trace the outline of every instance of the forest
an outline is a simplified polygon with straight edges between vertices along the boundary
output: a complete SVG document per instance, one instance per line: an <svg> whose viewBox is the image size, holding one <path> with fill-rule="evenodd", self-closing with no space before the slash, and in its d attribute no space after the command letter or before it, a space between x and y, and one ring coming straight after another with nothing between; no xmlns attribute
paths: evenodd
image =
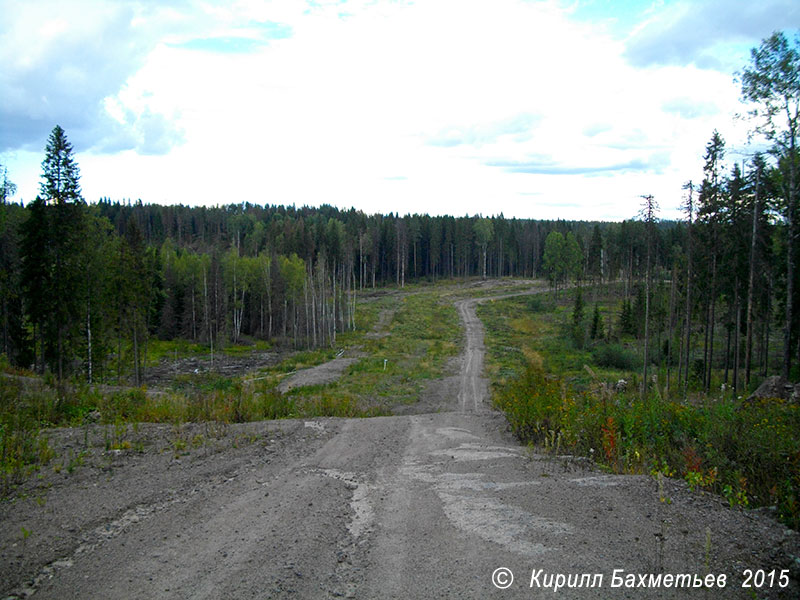
<svg viewBox="0 0 800 600"><path fill-rule="evenodd" d="M2 326L0 350L8 364L63 378L78 377L90 382L122 381L145 384L148 341L182 339L207 344L211 353L225 345L264 340L297 348L335 346L337 333L357 326L356 299L365 288L458 278L547 278L556 291L565 284L592 285L623 281L625 298L619 313L601 334L612 340L627 334L645 339L645 363L676 363L681 380L696 372L708 392L712 368L724 368L734 390L749 386L754 369L796 379L800 355L800 309L795 280L797 257L798 122L797 53L782 33L776 33L755 50L742 78L742 95L751 103L756 130L772 144L742 163L726 161L724 136L714 130L702 156L703 180L685 183L682 201L686 218L678 222L659 221L657 199L644 196L642 213L620 223L546 221L487 216L372 215L331 207L265 206L249 202L222 204L212 207L168 206L107 199L88 204L82 196L78 160L63 128L53 128L44 152L39 196L27 205L14 202L13 176L3 167L0 194L0 299ZM661 343L656 347L646 342L656 333Z"/></svg>

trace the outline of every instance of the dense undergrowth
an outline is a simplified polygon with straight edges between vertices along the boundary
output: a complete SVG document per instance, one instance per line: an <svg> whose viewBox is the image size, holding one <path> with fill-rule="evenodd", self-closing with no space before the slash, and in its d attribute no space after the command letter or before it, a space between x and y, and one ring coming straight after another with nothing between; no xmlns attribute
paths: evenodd
<svg viewBox="0 0 800 600"><path fill-rule="evenodd" d="M749 400L733 393L701 394L690 385L687 396L672 376L672 393L666 387L666 369L654 365L659 381L644 400L637 389L637 369L641 367L641 355L634 339L601 339L580 349L570 334L570 307L566 302L554 303L548 298L520 298L485 304L479 312L487 327L488 367L492 378L494 404L505 412L515 433L522 441L589 457L613 472L659 474L685 479L692 488L701 488L723 495L732 506L756 507L774 506L781 521L795 529L800 528L800 406L780 399ZM605 299L606 318L614 318L615 299ZM626 391L617 391L612 384L622 378L630 382Z"/></svg>

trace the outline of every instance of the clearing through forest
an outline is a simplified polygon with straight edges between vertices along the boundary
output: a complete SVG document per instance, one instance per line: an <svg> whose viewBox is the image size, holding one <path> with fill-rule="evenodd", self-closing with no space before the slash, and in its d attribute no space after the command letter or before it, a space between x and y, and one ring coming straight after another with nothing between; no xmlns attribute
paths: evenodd
<svg viewBox="0 0 800 600"><path fill-rule="evenodd" d="M74 473L47 474L24 488L26 495L0 505L0 575L4 597L69 598L528 598L546 594L529 589L533 574L541 570L533 584L543 584L552 575L602 574L602 587L562 590L562 597L598 598L619 597L712 597L716 589L611 589L614 569L629 574L727 574L725 597L753 597L741 584L745 569L781 570L798 550L798 535L760 514L728 509L717 496L690 492L681 481L604 474L578 458L538 454L520 446L508 432L505 417L490 408L484 370L483 328L475 313L476 299L456 303L466 333L456 382L433 413L357 419L284 420L226 426L204 424L180 426L142 425L136 433L143 451L90 452ZM54 442L77 451L82 442L103 447L101 426L55 431ZM509 589L496 588L491 577L501 566L515 574ZM790 589L760 590L758 597L798 597L797 581L793 578Z"/></svg>

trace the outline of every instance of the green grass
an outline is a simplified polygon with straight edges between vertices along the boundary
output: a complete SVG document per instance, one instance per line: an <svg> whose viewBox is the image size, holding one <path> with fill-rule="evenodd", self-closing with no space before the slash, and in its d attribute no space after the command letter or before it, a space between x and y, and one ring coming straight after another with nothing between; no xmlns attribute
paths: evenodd
<svg viewBox="0 0 800 600"><path fill-rule="evenodd" d="M191 357L196 357L205 355L209 353L209 345L192 342L188 340L160 340L154 337L148 341L147 350L147 362L148 366L154 366L160 363L164 359L170 360ZM122 348L127 351L127 347Z"/></svg>
<svg viewBox="0 0 800 600"><path fill-rule="evenodd" d="M794 528L800 527L800 406L774 399L750 402L732 394L704 396L693 390L688 400L665 392L665 370L654 367L660 382L644 400L637 391L641 352L638 342L630 338L599 340L579 347L570 331L571 306L567 297L558 305L544 305L547 310L533 310L522 297L485 304L478 311L487 329L487 368L491 379L494 404L505 412L515 433L524 443L557 444L563 449L593 458L610 471L625 473L658 473L683 478L694 488L701 487L723 495L733 506L776 506L781 521ZM631 383L626 393L616 393L609 385L623 377ZM610 314L617 305L612 293L601 304ZM714 381L721 380L721 373L715 371ZM606 314L606 322L617 315Z"/></svg>

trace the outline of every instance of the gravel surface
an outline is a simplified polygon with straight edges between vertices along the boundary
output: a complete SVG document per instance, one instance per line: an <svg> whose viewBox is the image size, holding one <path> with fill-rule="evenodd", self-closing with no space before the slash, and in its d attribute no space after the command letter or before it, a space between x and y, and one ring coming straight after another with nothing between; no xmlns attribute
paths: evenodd
<svg viewBox="0 0 800 600"><path fill-rule="evenodd" d="M358 358L352 357L340 357L317 366L301 370L293 374L284 380L278 385L278 389L281 393L285 393L294 388L308 386L330 383L339 379L348 367L358 361Z"/></svg>
<svg viewBox="0 0 800 600"><path fill-rule="evenodd" d="M468 335L457 373L436 387L435 412L366 419L293 420L236 425L142 426L124 433L132 449L104 452L105 427L53 431L53 444L82 457L83 464L56 474L50 469L26 484L14 500L0 504L0 592L11 598L455 598L798 598L798 535L761 513L729 509L718 496L690 492L682 481L605 474L579 458L538 454L516 444L502 415L489 409L483 370L483 330L474 313L475 300L457 304ZM727 575L725 590L611 587L616 569L627 575L666 574ZM745 569L790 570L789 588L751 590L741 588ZM581 574L602 575L601 586L554 590L540 587L559 580L578 582ZM500 566L512 571L515 579L508 589L497 589L491 577ZM498 573L498 583L510 581Z"/></svg>

